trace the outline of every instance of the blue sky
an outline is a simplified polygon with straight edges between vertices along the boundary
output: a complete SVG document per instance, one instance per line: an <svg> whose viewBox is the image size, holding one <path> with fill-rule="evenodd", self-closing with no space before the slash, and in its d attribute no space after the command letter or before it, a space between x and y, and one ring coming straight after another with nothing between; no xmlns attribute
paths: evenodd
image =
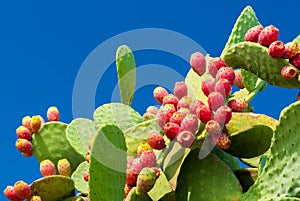
<svg viewBox="0 0 300 201"><path fill-rule="evenodd" d="M73 88L77 73L85 59L99 44L116 35L130 30L144 28L160 28L172 30L185 35L197 42L212 56L219 56L226 42L235 21L239 14L246 5L252 5L260 21L264 26L273 24L280 29L280 41L289 42L299 34L298 22L294 22L299 18L299 1L284 1L285 5L280 4L273 1L272 5L267 1L237 1L232 0L220 1L151 1L146 2L138 1L108 1L104 3L100 1L35 1L0 1L0 57L1 77L0 81L1 91L1 136L3 137L1 149L2 164L0 180L0 189L4 189L6 185L11 185L16 181L21 179L29 183L40 177L39 166L34 157L29 159L22 156L16 149L14 144L16 139L15 129L20 125L22 116L40 114L45 117L48 106L55 105L60 109L62 121L69 123L72 119L72 98ZM252 103L257 113L265 113L277 119L281 109L294 101L299 91L268 86ZM135 52L136 60L138 66L154 63L168 66L184 75L189 69L188 64L174 55L158 51L147 50ZM108 67L99 83L95 100L97 107L110 101L111 93L117 83L115 65L113 64ZM153 86L145 86L138 91L132 106L142 113L149 104L155 104L155 100L151 97ZM2 193L1 200L5 200Z"/></svg>

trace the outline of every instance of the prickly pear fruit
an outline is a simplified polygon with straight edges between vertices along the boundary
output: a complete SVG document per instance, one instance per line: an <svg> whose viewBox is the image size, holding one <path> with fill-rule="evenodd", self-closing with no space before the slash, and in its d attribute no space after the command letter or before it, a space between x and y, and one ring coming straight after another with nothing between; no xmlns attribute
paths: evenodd
<svg viewBox="0 0 300 201"><path fill-rule="evenodd" d="M124 192L124 197L125 199L128 195L130 191L133 187L133 186L126 184L125 183Z"/></svg>
<svg viewBox="0 0 300 201"><path fill-rule="evenodd" d="M180 130L180 126L178 124L170 122L169 122L165 124L163 128L165 135L171 140L172 140L176 137Z"/></svg>
<svg viewBox="0 0 300 201"><path fill-rule="evenodd" d="M273 42L277 40L279 35L279 30L275 27L272 25L270 25L266 27L260 32L258 40L258 42L262 45L267 47Z"/></svg>
<svg viewBox="0 0 300 201"><path fill-rule="evenodd" d="M22 118L22 125L31 131L31 117L30 116L26 116Z"/></svg>
<svg viewBox="0 0 300 201"><path fill-rule="evenodd" d="M231 87L232 89L230 82L226 79L219 79L216 83L214 89L214 91L218 92L224 96L224 98L228 98L231 92Z"/></svg>
<svg viewBox="0 0 300 201"><path fill-rule="evenodd" d="M286 66L282 68L281 73L282 76L287 79L294 79L292 78L296 77L297 73L297 68L296 68L292 66Z"/></svg>
<svg viewBox="0 0 300 201"><path fill-rule="evenodd" d="M16 135L17 133L18 138L25 139L29 140L30 141L32 140L32 136L30 130L23 126L19 126L16 130Z"/></svg>
<svg viewBox="0 0 300 201"><path fill-rule="evenodd" d="M83 177L86 182L90 181L89 180L89 175L88 171L85 171Z"/></svg>
<svg viewBox="0 0 300 201"><path fill-rule="evenodd" d="M175 112L171 117L169 122L171 122L179 125L179 127L182 121L185 116L184 114L179 112Z"/></svg>
<svg viewBox="0 0 300 201"><path fill-rule="evenodd" d="M47 159L43 161L40 164L40 170L41 174L45 177L46 176L56 175L56 170L55 166L53 162Z"/></svg>
<svg viewBox="0 0 300 201"><path fill-rule="evenodd" d="M30 197L31 193L31 190L29 185L23 181L18 181L14 184L14 188L17 196L18 197L22 200L23 200Z"/></svg>
<svg viewBox="0 0 300 201"><path fill-rule="evenodd" d="M3 192L6 197L7 198L12 201L22 201L22 199L18 197L15 190L13 186L7 186Z"/></svg>
<svg viewBox="0 0 300 201"><path fill-rule="evenodd" d="M177 109L184 108L189 108L190 106L191 101L192 103L192 99L190 97L186 96L185 96L183 97L182 97L179 101L177 105Z"/></svg>
<svg viewBox="0 0 300 201"><path fill-rule="evenodd" d="M47 113L47 117L49 121L59 121L60 117L60 113L57 107L53 106L52 106L48 108Z"/></svg>
<svg viewBox="0 0 300 201"><path fill-rule="evenodd" d="M71 165L67 159L60 159L58 162L57 166L58 172L59 174L63 176L70 177L72 172L71 169Z"/></svg>
<svg viewBox="0 0 300 201"><path fill-rule="evenodd" d="M231 142L230 140L226 134L222 133L219 137L218 141L216 145L220 148L225 150L229 148L231 143Z"/></svg>
<svg viewBox="0 0 300 201"><path fill-rule="evenodd" d="M196 115L191 114L187 114L182 121L180 126L182 131L190 131L191 133L195 133L198 129L198 119Z"/></svg>
<svg viewBox="0 0 300 201"><path fill-rule="evenodd" d="M30 201L42 201L41 197L39 196L33 196Z"/></svg>
<svg viewBox="0 0 300 201"><path fill-rule="evenodd" d="M187 86L186 85L184 81L180 82L176 82L174 88L174 95L179 99L180 99L185 96L187 96L188 92Z"/></svg>
<svg viewBox="0 0 300 201"><path fill-rule="evenodd" d="M161 104L163 103L163 100L164 96L168 95L169 94L167 90L165 88L158 86L160 87L156 87L153 92L153 95L156 101Z"/></svg>
<svg viewBox="0 0 300 201"><path fill-rule="evenodd" d="M297 43L295 42L289 42L285 44L285 51L283 57L287 59L290 59L294 57L300 50L300 49Z"/></svg>
<svg viewBox="0 0 300 201"><path fill-rule="evenodd" d="M192 54L190 58L190 64L194 72L198 74L200 76L201 76L205 73L206 69L206 60L202 53L198 52L196 52Z"/></svg>
<svg viewBox="0 0 300 201"><path fill-rule="evenodd" d="M264 28L260 25L256 25L258 26L255 26L249 29L246 33L244 39L245 41L254 42L258 42L258 39L260 34L263 29Z"/></svg>
<svg viewBox="0 0 300 201"><path fill-rule="evenodd" d="M283 42L279 41L274 41L269 47L268 52L271 57L275 58L279 58L283 56L285 52L285 46Z"/></svg>
<svg viewBox="0 0 300 201"><path fill-rule="evenodd" d="M149 106L146 110L146 112L148 112L154 115L156 115L159 109L158 107L154 106Z"/></svg>
<svg viewBox="0 0 300 201"><path fill-rule="evenodd" d="M85 156L85 160L89 163L90 162L91 152L89 151L87 151Z"/></svg>
<svg viewBox="0 0 300 201"><path fill-rule="evenodd" d="M196 114L197 116L197 109L201 106L205 105L202 101L195 99L197 100L193 100L190 105L190 109L189 107L190 111L191 114Z"/></svg>
<svg viewBox="0 0 300 201"><path fill-rule="evenodd" d="M148 138L148 143L152 148L157 150L161 150L166 147L166 145L163 137L158 131L154 130L150 131Z"/></svg>
<svg viewBox="0 0 300 201"><path fill-rule="evenodd" d="M29 141L25 139L17 139L16 144L15 144L17 149L26 157L31 157L33 153L33 146L30 141Z"/></svg>
<svg viewBox="0 0 300 201"><path fill-rule="evenodd" d="M225 104L225 100L223 96L223 95L218 92L211 92L213 93L209 94L207 102L208 102L209 107L211 110L215 110L224 105Z"/></svg>
<svg viewBox="0 0 300 201"><path fill-rule="evenodd" d="M152 150L152 147L146 142L140 142L140 143L137 149L137 154L140 155L141 155L143 151Z"/></svg>
<svg viewBox="0 0 300 201"><path fill-rule="evenodd" d="M143 154L141 154L139 159L143 167L152 167L156 166L156 157L153 151L154 150L148 150L143 152L141 153Z"/></svg>
<svg viewBox="0 0 300 201"><path fill-rule="evenodd" d="M188 148L192 145L194 141L194 137L193 133L192 133L189 131L184 131L180 132L176 138L177 142L184 148Z"/></svg>
<svg viewBox="0 0 300 201"><path fill-rule="evenodd" d="M166 123L169 122L170 119L174 112L175 114L176 110L173 104L167 104L163 106L162 106L158 113L158 123L161 128L163 128Z"/></svg>
<svg viewBox="0 0 300 201"><path fill-rule="evenodd" d="M213 80L207 79L209 80L206 80L201 83L201 87L202 91L203 92L205 96L207 96L211 93L214 92L215 85L215 81Z"/></svg>
<svg viewBox="0 0 300 201"><path fill-rule="evenodd" d="M42 124L42 122L40 116L36 115L38 116L33 116L31 119L31 131L34 133L38 132Z"/></svg>
<svg viewBox="0 0 300 201"><path fill-rule="evenodd" d="M290 63L300 70L300 53L297 53L294 57L289 60Z"/></svg>
<svg viewBox="0 0 300 201"><path fill-rule="evenodd" d="M231 83L229 84L233 85L235 79L235 75L234 70L230 67L221 67L218 72L217 71L216 78L217 80L222 79L226 79Z"/></svg>
<svg viewBox="0 0 300 201"><path fill-rule="evenodd" d="M177 97L172 94L167 94L169 95L164 96L163 101L162 105L163 103L163 105L170 104L174 105L175 108L177 108L177 103L178 105L179 99Z"/></svg>
<svg viewBox="0 0 300 201"><path fill-rule="evenodd" d="M245 99L242 98L239 98L229 101L228 106L231 108L232 112L241 112L248 107L248 104Z"/></svg>
<svg viewBox="0 0 300 201"><path fill-rule="evenodd" d="M215 111L214 116L214 120L218 122L220 125L224 125L228 123L230 120L232 116L232 112L231 108L225 105L223 106L222 106Z"/></svg>
<svg viewBox="0 0 300 201"><path fill-rule="evenodd" d="M239 70L236 70L234 71L235 75L234 85L241 89L245 88L242 77L241 70L237 69Z"/></svg>
<svg viewBox="0 0 300 201"><path fill-rule="evenodd" d="M197 112L197 117L199 118L201 122L206 123L210 120L211 120L212 116L212 112L210 108L208 106L204 105L202 106L201 106L197 109L196 114Z"/></svg>
<svg viewBox="0 0 300 201"><path fill-rule="evenodd" d="M222 59L218 57L217 58L213 58L211 59L209 64L208 66L208 70L211 76L215 78L218 71L221 67L225 67L226 65L225 61Z"/></svg>
<svg viewBox="0 0 300 201"><path fill-rule="evenodd" d="M206 132L211 135L219 135L222 131L222 129L220 125L217 121L213 120L210 120L210 122L209 120L205 126Z"/></svg>
<svg viewBox="0 0 300 201"><path fill-rule="evenodd" d="M137 181L137 190L141 193L146 193L150 191L153 187L155 183L156 179L156 172L151 168L146 167L142 169L138 176Z"/></svg>

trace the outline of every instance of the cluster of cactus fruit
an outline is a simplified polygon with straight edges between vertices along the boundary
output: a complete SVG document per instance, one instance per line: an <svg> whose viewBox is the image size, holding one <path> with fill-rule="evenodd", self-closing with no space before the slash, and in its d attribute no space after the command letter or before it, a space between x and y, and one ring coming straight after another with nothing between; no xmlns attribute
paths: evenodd
<svg viewBox="0 0 300 201"><path fill-rule="evenodd" d="M191 53L190 62L191 68L184 81L176 82L172 93L160 86L156 87L153 92L154 99L161 105L148 107L142 116L131 107L135 87L136 67L133 54L128 46L119 46L116 55L116 62L122 103L111 103L102 105L95 110L93 120L78 117L68 124L59 122L60 114L56 107L50 107L47 112L49 122L45 123L41 116L24 117L21 125L16 131L18 138L15 146L26 157L35 156L40 163L40 171L43 177L29 184L19 181L3 190L5 195L11 201L25 200L30 201L74 201L87 200L94 201L119 200L130 201L139 200L148 201L194 201L203 200L218 201L222 200L259 201L273 200L292 201L300 200L300 175L298 169L300 161L298 156L300 137L297 133L300 116L300 101L296 101L282 110L279 121L266 115L254 113L250 101L269 84L285 88L300 88L298 73L300 58L299 54L300 36L296 37L294 41L285 44L278 40L279 29L271 25L263 28L252 9L249 5L243 11L237 20L227 43L220 57L212 58L199 52ZM238 159L250 167L241 169ZM275 181L270 186L269 181Z"/></svg>

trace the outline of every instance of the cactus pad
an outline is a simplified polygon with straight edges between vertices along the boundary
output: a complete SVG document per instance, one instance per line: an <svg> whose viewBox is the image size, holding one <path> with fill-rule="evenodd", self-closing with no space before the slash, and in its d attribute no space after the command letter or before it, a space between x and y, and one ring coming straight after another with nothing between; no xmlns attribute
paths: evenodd
<svg viewBox="0 0 300 201"><path fill-rule="evenodd" d="M58 161L59 160L65 158L70 162L72 171L73 172L76 168L84 159L84 158L77 153L71 146L68 141L66 137L66 132L67 124L59 122L48 122L43 125L38 132L33 135L32 143L34 147L34 155L37 159L40 162L47 159L51 160L56 166Z"/></svg>
<svg viewBox="0 0 300 201"><path fill-rule="evenodd" d="M265 167L255 183L242 198L243 201L281 200L285 197L292 197L300 195L300 176L299 172L300 162L298 155L300 148L296 143L300 141L300 137L298 134L300 127L299 121L300 117L300 103L299 101L292 104L281 112L280 121L276 128L272 142L270 153L267 159ZM270 185L269 181L273 181L273 185Z"/></svg>
<svg viewBox="0 0 300 201"><path fill-rule="evenodd" d="M30 200L32 196L36 195L40 196L43 201L55 201L60 200L67 197L72 196L74 195L75 191L74 192L75 189L73 180L67 177L61 176L47 176L49 177L44 177L35 181L30 185L31 189L31 196L26 200L28 201Z"/></svg>
<svg viewBox="0 0 300 201"><path fill-rule="evenodd" d="M126 201L152 201L152 200L149 196L148 194L144 193L138 193L137 188L138 187L133 187L130 191L128 195L125 200Z"/></svg>
<svg viewBox="0 0 300 201"><path fill-rule="evenodd" d="M83 176L85 171L88 171L89 169L89 164L85 161L81 163L73 173L71 177L74 180L75 186L76 189L83 194L88 194L88 182L85 181Z"/></svg>
<svg viewBox="0 0 300 201"><path fill-rule="evenodd" d="M212 154L201 160L198 157L199 149L193 149L187 157L182 165L180 173L178 177L178 184L176 190L176 200L185 201L191 201L208 200L212 201L227 200L238 200L242 193L242 189L237 178L235 176L230 168L223 162L219 158Z"/></svg>
<svg viewBox="0 0 300 201"><path fill-rule="evenodd" d="M66 130L66 136L69 142L75 151L84 157L89 150L88 145L88 141L92 138L93 138L96 133L96 130L94 122L88 119L80 118L76 119L74 119L68 126Z"/></svg>
<svg viewBox="0 0 300 201"><path fill-rule="evenodd" d="M241 168L239 163L237 159L231 155L225 152L219 148L218 147L214 147L213 151L211 152L214 154L220 159L233 170L233 171Z"/></svg>
<svg viewBox="0 0 300 201"><path fill-rule="evenodd" d="M83 197L79 196L72 196L74 197L70 197L63 200L64 201L87 201L87 199Z"/></svg>
<svg viewBox="0 0 300 201"><path fill-rule="evenodd" d="M109 200L114 201L118 201L122 200L125 191L123 191L126 178L127 156L126 151L126 146L124 136L121 130L115 125L108 124L99 128L96 135L93 143L90 161L89 176L89 196L91 201L104 201Z"/></svg>
<svg viewBox="0 0 300 201"><path fill-rule="evenodd" d="M249 71L255 74L260 78L264 80L273 85L281 87L290 88L300 88L300 84L297 80L297 78L289 79L291 80L286 79L281 76L281 70L284 66L288 66L290 65L288 61L284 59L278 58L273 58L269 56L268 52L268 48L264 47L257 43L249 42L242 42L233 46L227 50L224 54L223 58L228 65L234 67L239 67Z"/></svg>
<svg viewBox="0 0 300 201"><path fill-rule="evenodd" d="M258 169L256 168L242 168L244 169L239 169L234 171L234 173L240 182L243 188L243 191L246 192L247 192L249 188L253 185L258 176Z"/></svg>
<svg viewBox="0 0 300 201"><path fill-rule="evenodd" d="M135 125L144 121L143 117L140 114L130 107L121 103L111 103L109 104L105 104L97 108L94 113L94 120L96 127L97 128L98 128L102 125L107 124L116 124L123 132L127 129Z"/></svg>
<svg viewBox="0 0 300 201"><path fill-rule="evenodd" d="M157 179L153 188L148 193L148 194L151 198L153 201L157 201L159 200L167 194L171 192L172 190L172 189L169 183L167 178L163 172L164 171L160 171L160 175L158 179Z"/></svg>
<svg viewBox="0 0 300 201"><path fill-rule="evenodd" d="M118 75L118 81L122 103L129 105L131 104L134 94L136 82L136 66L134 56L131 50L128 46L124 45L122 45L117 49L116 56L116 63Z"/></svg>

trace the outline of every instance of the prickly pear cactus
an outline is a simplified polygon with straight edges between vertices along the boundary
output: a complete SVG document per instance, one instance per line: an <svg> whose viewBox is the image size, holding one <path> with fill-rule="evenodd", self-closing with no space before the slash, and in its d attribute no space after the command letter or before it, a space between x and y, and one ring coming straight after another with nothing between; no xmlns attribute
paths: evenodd
<svg viewBox="0 0 300 201"><path fill-rule="evenodd" d="M74 181L75 187L80 193L88 195L88 182L84 180L84 178L83 176L85 172L89 170L89 164L85 161L81 163L73 173L71 177Z"/></svg>

